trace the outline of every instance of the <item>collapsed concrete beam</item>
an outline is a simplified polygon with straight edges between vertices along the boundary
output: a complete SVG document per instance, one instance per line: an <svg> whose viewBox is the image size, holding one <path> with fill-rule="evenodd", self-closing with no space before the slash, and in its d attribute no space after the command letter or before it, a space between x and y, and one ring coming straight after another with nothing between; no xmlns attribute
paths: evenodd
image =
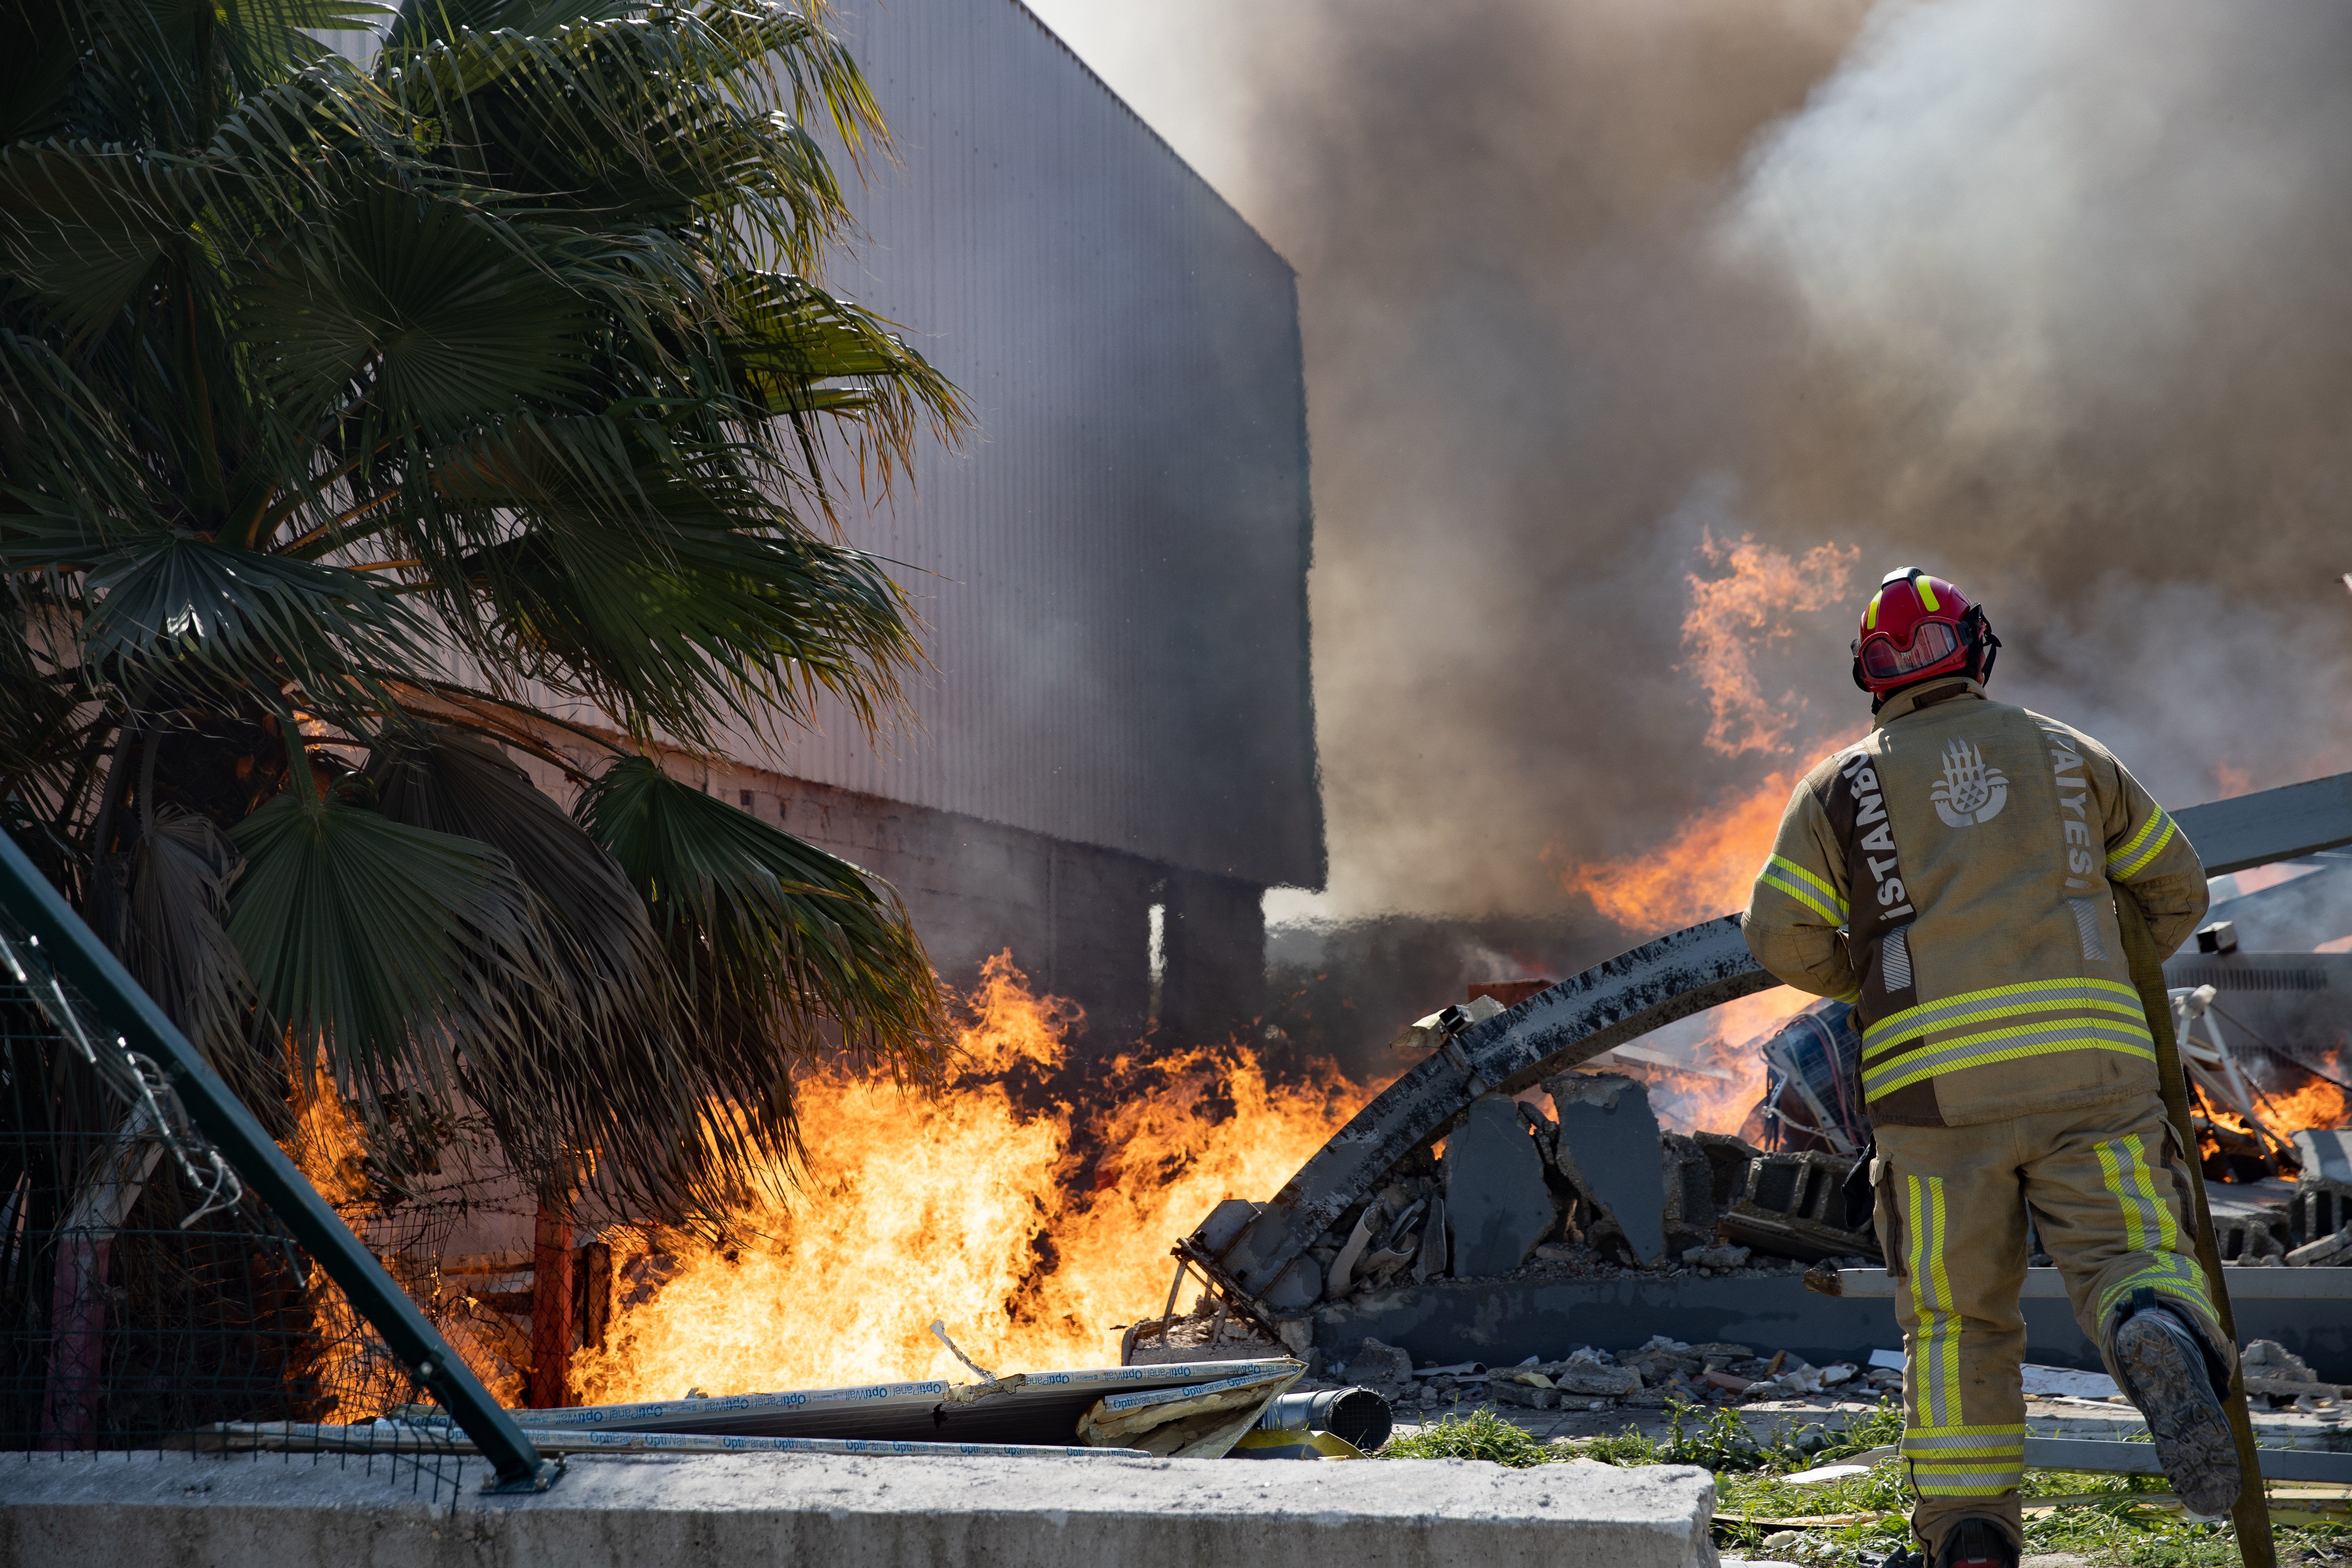
<svg viewBox="0 0 2352 1568"><path fill-rule="evenodd" d="M1512 1093L1674 1021L1776 984L1749 954L1736 916L1726 916L1640 946L1465 1029L1375 1098L1245 1223L1225 1205L1183 1247L1184 1254L1251 1297L1305 1305L1321 1295L1323 1279L1283 1279L1286 1269L1320 1269L1303 1252L1407 1154L1429 1142L1488 1091Z"/></svg>
<svg viewBox="0 0 2352 1568"><path fill-rule="evenodd" d="M1553 1465L1523 1470L1446 1461L1314 1464L1225 1460L927 1459L734 1455L674 1459L575 1458L554 1488L535 1495L481 1495L477 1461L452 1500L453 1476L425 1483L407 1463L275 1462L111 1453L68 1455L16 1467L0 1516L0 1562L111 1568L137 1563L366 1563L373 1568L616 1568L709 1562L822 1563L838 1568L926 1563L935 1568L1089 1568L1110 1562L1219 1568L1238 1563L1341 1561L1360 1568L1712 1568L1713 1479L1701 1468Z"/></svg>
<svg viewBox="0 0 2352 1568"><path fill-rule="evenodd" d="M2352 844L2352 773L2343 773L2174 811L2174 822L2197 850L2208 876L2216 876Z"/></svg>

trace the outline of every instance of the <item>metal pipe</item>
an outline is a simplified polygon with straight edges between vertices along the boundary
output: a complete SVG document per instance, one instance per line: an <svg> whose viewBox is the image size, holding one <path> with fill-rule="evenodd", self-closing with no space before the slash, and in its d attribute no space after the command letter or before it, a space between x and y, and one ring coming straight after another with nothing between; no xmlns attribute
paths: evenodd
<svg viewBox="0 0 2352 1568"><path fill-rule="evenodd" d="M1349 1388L1284 1394L1271 1402L1257 1424L1257 1429L1267 1431L1328 1431L1368 1454L1385 1445L1393 1427L1392 1415L1387 1399L1369 1388Z"/></svg>

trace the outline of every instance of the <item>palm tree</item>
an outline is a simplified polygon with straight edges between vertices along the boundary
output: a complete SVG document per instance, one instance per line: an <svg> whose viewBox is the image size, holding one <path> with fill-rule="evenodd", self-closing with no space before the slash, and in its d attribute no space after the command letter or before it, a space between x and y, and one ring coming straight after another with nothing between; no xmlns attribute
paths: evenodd
<svg viewBox="0 0 2352 1568"><path fill-rule="evenodd" d="M780 740L827 694L868 728L890 721L920 654L909 605L877 561L842 542L837 503L887 487L925 432L952 442L967 419L958 394L878 319L820 288L819 260L852 221L816 124L853 164L887 147L861 74L822 19L771 0L451 0L386 12L348 0L0 0L0 559L14 593L0 647L0 788L10 826L266 1120L323 1073L359 1110L386 1171L419 1157L459 1107L479 1108L507 1160L549 1193L603 1182L648 1216L689 1223L794 1149L791 1060L840 1049L918 1078L936 1062L938 996L922 949L887 885L665 773L659 759ZM323 48L316 31L383 26L383 48L364 68ZM562 769L580 791L569 816L511 760L519 752Z"/></svg>

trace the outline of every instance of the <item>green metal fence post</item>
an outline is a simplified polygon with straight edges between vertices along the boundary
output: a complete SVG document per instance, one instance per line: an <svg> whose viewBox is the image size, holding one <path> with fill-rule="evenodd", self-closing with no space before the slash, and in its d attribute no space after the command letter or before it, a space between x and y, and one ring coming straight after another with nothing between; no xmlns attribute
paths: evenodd
<svg viewBox="0 0 2352 1568"><path fill-rule="evenodd" d="M180 1032L10 837L0 832L0 902L22 922L48 963L81 991L126 1045L152 1058L163 1071L195 1124L234 1166L242 1181L272 1206L277 1215L494 1465L499 1489L543 1489L561 1472L561 1461L544 1458L350 1228L338 1216Z"/></svg>

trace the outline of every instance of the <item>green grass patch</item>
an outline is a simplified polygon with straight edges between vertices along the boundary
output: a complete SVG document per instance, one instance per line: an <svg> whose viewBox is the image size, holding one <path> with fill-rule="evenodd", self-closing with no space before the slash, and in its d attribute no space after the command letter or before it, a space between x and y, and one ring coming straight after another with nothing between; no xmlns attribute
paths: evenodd
<svg viewBox="0 0 2352 1568"><path fill-rule="evenodd" d="M1538 1466L1563 1457L1519 1426L1482 1407L1467 1415L1453 1414L1423 1426L1412 1434L1394 1437L1380 1450L1378 1458L1454 1458L1485 1460L1516 1468Z"/></svg>
<svg viewBox="0 0 2352 1568"><path fill-rule="evenodd" d="M1665 1437L1653 1438L1635 1430L1548 1445L1489 1409L1456 1412L1390 1442L1377 1457L1480 1459L1521 1468L1580 1457L1617 1465L1691 1464L1709 1468L1717 1477L1717 1544L1728 1552L1801 1563L1811 1568L1873 1568L1906 1539L1911 1499L1900 1459L1880 1459L1864 1473L1821 1485L1790 1486L1784 1477L1896 1443L1903 1430L1901 1404L1892 1398L1843 1428L1814 1426L1784 1429L1759 1440L1734 1411L1674 1406ZM2197 1524L2150 1498L2168 1489L2161 1476L2028 1470L2021 1491L2029 1507L2036 1498L2096 1497L2025 1521L2025 1553L2078 1553L2091 1568L2227 1568L2240 1560L2230 1526ZM2275 1529L2279 1562L2324 1568L2352 1568L2352 1524ZM1765 1521L1843 1515L1866 1516L1839 1526L1801 1528L1769 1549L1763 1543L1788 1527L1733 1521L1727 1514Z"/></svg>

